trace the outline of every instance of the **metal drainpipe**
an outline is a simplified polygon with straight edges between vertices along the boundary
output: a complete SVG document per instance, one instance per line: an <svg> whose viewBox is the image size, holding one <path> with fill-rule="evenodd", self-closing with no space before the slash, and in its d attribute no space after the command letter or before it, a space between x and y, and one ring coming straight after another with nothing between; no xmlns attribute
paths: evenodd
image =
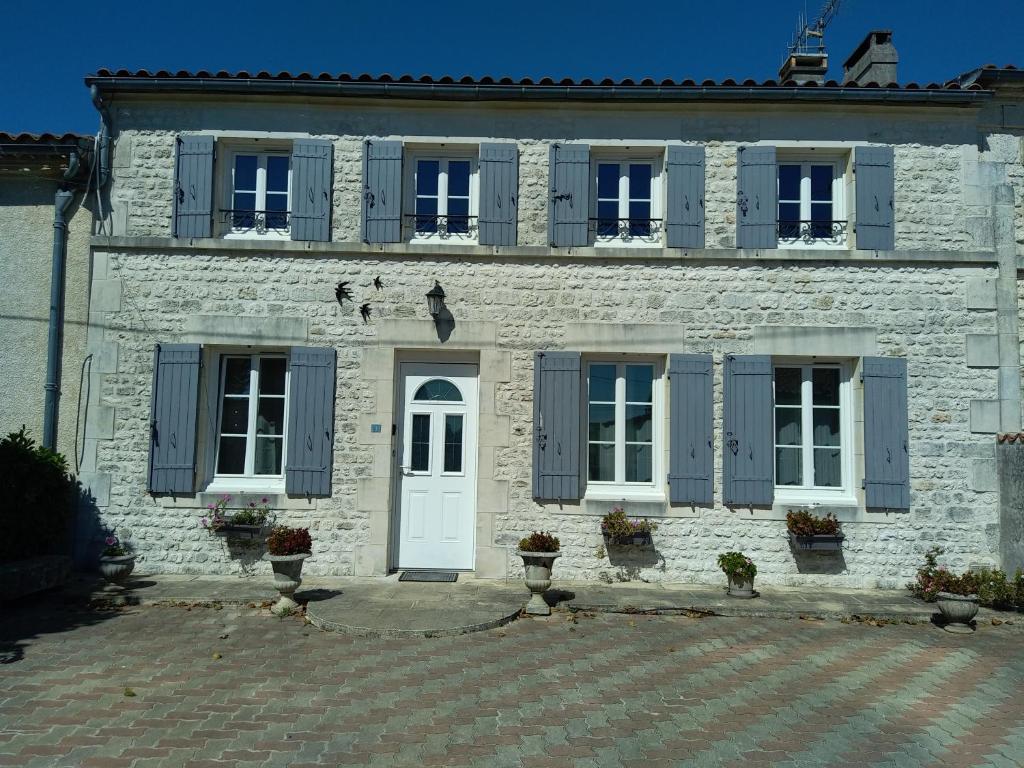
<svg viewBox="0 0 1024 768"><path fill-rule="evenodd" d="M64 276L66 265L67 222L66 213L74 198L74 191L62 188L56 192L54 201L53 242L46 378L44 386L45 396L43 434L43 446L50 449L56 449L61 333L64 305ZM73 152L65 179L73 178L77 174L79 163L77 154Z"/></svg>

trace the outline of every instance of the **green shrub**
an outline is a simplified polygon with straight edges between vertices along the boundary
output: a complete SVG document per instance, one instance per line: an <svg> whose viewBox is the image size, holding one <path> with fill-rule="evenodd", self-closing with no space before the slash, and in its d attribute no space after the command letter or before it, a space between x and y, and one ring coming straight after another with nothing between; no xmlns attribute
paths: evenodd
<svg viewBox="0 0 1024 768"><path fill-rule="evenodd" d="M978 594L980 605L1003 610L1024 609L1024 573L1019 569L1011 579L1003 570L983 568L975 572L970 571L957 575L938 564L938 558L944 553L943 549L936 547L926 552L924 565L918 569L915 581L908 584L907 588L916 596L925 601L933 602L940 591L960 595Z"/></svg>
<svg viewBox="0 0 1024 768"><path fill-rule="evenodd" d="M657 524L645 519L630 519L626 517L624 510L620 507L616 507L603 517L601 523L602 535L614 542L631 542L635 535L644 534L650 534L658 528Z"/></svg>
<svg viewBox="0 0 1024 768"><path fill-rule="evenodd" d="M17 432L11 433L0 441L0 524L4 533L0 538L0 561L11 561L47 554L66 554L68 549L68 536L76 484L69 472L65 458L55 451L36 445L23 428Z"/></svg>
<svg viewBox="0 0 1024 768"><path fill-rule="evenodd" d="M718 555L718 562L719 566L726 575L746 580L751 580L756 576L757 570L756 566L752 560L743 553L735 551L731 551Z"/></svg>
<svg viewBox="0 0 1024 768"><path fill-rule="evenodd" d="M823 517L816 516L805 510L797 512L789 511L786 516L787 528L789 532L796 536L833 535L841 534L841 526L837 518L830 512Z"/></svg>

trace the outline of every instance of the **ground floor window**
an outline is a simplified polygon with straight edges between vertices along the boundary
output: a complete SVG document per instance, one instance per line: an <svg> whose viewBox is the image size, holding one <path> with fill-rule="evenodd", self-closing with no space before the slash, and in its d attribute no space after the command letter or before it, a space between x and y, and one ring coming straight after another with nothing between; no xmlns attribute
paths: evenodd
<svg viewBox="0 0 1024 768"><path fill-rule="evenodd" d="M659 390L660 372L656 364L642 362L618 363L594 361L587 365L587 475L589 483L600 486L653 486L657 471L659 450L656 412L660 405Z"/></svg>
<svg viewBox="0 0 1024 768"><path fill-rule="evenodd" d="M849 401L849 379L847 366L840 364L799 364L777 363L774 368L775 486L782 496L789 492L833 493L852 492L850 461L852 417Z"/></svg>
<svg viewBox="0 0 1024 768"><path fill-rule="evenodd" d="M264 354L242 355L227 354L220 357L220 395L218 405L218 432L215 480L222 478L282 478L285 458L285 432L289 375L287 357L281 354Z"/></svg>

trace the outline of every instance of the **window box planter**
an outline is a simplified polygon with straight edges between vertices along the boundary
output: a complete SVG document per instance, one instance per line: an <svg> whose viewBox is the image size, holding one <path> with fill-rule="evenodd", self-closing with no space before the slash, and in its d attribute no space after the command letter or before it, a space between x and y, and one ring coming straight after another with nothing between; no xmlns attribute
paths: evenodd
<svg viewBox="0 0 1024 768"><path fill-rule="evenodd" d="M246 525L227 523L214 531L215 535L230 538L243 538L252 539L265 537L269 533L270 527L257 525Z"/></svg>
<svg viewBox="0 0 1024 768"><path fill-rule="evenodd" d="M797 535L790 532L788 535L793 548L803 551L824 552L829 552L840 551L842 548L842 543L845 537L843 534L822 534L803 536Z"/></svg>
<svg viewBox="0 0 1024 768"><path fill-rule="evenodd" d="M653 538L651 532L638 532L628 536L613 537L607 533L603 534L603 539L606 546L653 546Z"/></svg>

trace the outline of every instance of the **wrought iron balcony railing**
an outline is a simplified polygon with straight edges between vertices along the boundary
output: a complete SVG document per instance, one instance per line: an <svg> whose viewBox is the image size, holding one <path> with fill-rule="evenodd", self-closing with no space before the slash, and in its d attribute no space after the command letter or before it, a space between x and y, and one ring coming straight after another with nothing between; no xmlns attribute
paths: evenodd
<svg viewBox="0 0 1024 768"><path fill-rule="evenodd" d="M285 233L289 231L290 225L290 211L277 211L234 209L220 209L222 221L230 225L233 230L247 231L252 230L259 234L264 234L270 231Z"/></svg>
<svg viewBox="0 0 1024 768"><path fill-rule="evenodd" d="M478 228L478 216L451 214L404 214L406 224L416 236L437 236L441 238L460 237L472 238L477 236Z"/></svg>
<svg viewBox="0 0 1024 768"><path fill-rule="evenodd" d="M780 242L796 243L800 242L811 245L824 243L838 245L846 243L848 222L844 220L778 220L777 225L777 236Z"/></svg>
<svg viewBox="0 0 1024 768"><path fill-rule="evenodd" d="M589 228L598 240L607 240L614 239L626 241L639 240L654 242L660 238L663 220L657 219L628 217L624 218L609 218L600 217L589 219Z"/></svg>

